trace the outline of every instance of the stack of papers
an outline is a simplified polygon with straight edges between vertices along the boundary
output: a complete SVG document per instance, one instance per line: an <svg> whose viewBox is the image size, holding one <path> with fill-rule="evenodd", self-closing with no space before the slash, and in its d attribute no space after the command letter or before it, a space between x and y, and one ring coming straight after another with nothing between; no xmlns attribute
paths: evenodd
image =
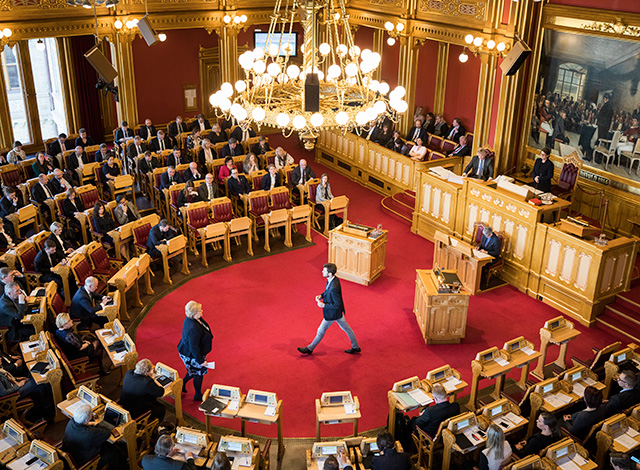
<svg viewBox="0 0 640 470"><path fill-rule="evenodd" d="M463 433L469 440L474 446L484 441L482 438L478 433L479 430L477 426L473 426L464 430Z"/></svg>
<svg viewBox="0 0 640 470"><path fill-rule="evenodd" d="M580 470L581 466L585 465L588 461L577 453L569 458L564 458L555 462L561 469L566 470Z"/></svg>
<svg viewBox="0 0 640 470"><path fill-rule="evenodd" d="M480 259L490 258L492 256L488 254L476 249L473 249L473 254L475 258Z"/></svg>
<svg viewBox="0 0 640 470"><path fill-rule="evenodd" d="M589 377L587 377L582 380L589 386L594 386L597 382L593 379Z"/></svg>
<svg viewBox="0 0 640 470"><path fill-rule="evenodd" d="M503 417L510 421L515 425L518 425L525 419L521 417L512 412L506 413Z"/></svg>
<svg viewBox="0 0 640 470"><path fill-rule="evenodd" d="M568 396L561 392L559 392L554 395L550 394L544 397L544 401L548 403L551 407L555 408L559 408L571 402L571 397Z"/></svg>
<svg viewBox="0 0 640 470"><path fill-rule="evenodd" d="M626 449L632 449L638 445L638 441L634 438L638 436L638 432L633 429L629 427L625 433L620 435L613 440Z"/></svg>
<svg viewBox="0 0 640 470"><path fill-rule="evenodd" d="M229 402L227 408L231 411L237 411L239 408L239 400L233 400Z"/></svg>
<svg viewBox="0 0 640 470"><path fill-rule="evenodd" d="M0 452L3 452L17 444L17 442L11 437L8 436L1 440L0 441Z"/></svg>
<svg viewBox="0 0 640 470"><path fill-rule="evenodd" d="M454 376L450 376L446 381L441 382L441 383L447 392L451 392L455 390L457 386L462 382Z"/></svg>
<svg viewBox="0 0 640 470"><path fill-rule="evenodd" d="M508 361L503 358L498 356L494 360L496 363L503 367L505 367L509 365L509 361Z"/></svg>
<svg viewBox="0 0 640 470"><path fill-rule="evenodd" d="M345 414L356 414L357 411L354 404L350 403L345 403L344 406Z"/></svg>
<svg viewBox="0 0 640 470"><path fill-rule="evenodd" d="M41 460L36 456L31 453L27 453L22 457L9 463L7 467L12 470L37 470L46 468L48 466L45 462Z"/></svg>
<svg viewBox="0 0 640 470"><path fill-rule="evenodd" d="M422 389L417 388L408 392L408 395L412 398L419 404L422 406L425 406L433 402L433 398L432 400Z"/></svg>
<svg viewBox="0 0 640 470"><path fill-rule="evenodd" d="M273 406L268 406L265 410L264 414L271 417L275 416L276 412L276 406L271 405Z"/></svg>
<svg viewBox="0 0 640 470"><path fill-rule="evenodd" d="M126 349L125 351L120 352L113 355L114 362L119 362L123 361L124 358L127 353Z"/></svg>
<svg viewBox="0 0 640 470"><path fill-rule="evenodd" d="M584 395L585 386L582 383L578 382L574 382L573 385L573 393L581 397Z"/></svg>
<svg viewBox="0 0 640 470"><path fill-rule="evenodd" d="M521 351L528 355L532 355L535 354L536 351L532 349L527 346L524 347L519 350Z"/></svg>

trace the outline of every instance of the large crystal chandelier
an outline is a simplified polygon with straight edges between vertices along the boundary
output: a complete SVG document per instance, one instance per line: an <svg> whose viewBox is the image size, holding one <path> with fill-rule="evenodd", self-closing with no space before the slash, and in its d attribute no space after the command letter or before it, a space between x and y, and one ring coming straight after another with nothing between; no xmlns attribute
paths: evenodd
<svg viewBox="0 0 640 470"><path fill-rule="evenodd" d="M281 0L277 0L271 20L264 49L258 48L244 52L238 60L246 76L234 84L225 81L219 90L210 96L210 102L218 116L233 117L237 120L280 128L286 137L296 130L310 150L320 130L324 128L339 128L346 132L354 129L359 130L370 122L384 117L396 122L398 113L406 112L408 106L404 98L406 90L400 86L391 91L387 83L373 79L372 75L380 64L381 55L368 49L361 50L354 43L343 0L336 5L333 0L294 0L281 8ZM303 60L301 68L290 60L295 53L291 44L294 23L299 21L303 25L304 43L301 48ZM325 42L316 47L317 37L322 37Z"/></svg>

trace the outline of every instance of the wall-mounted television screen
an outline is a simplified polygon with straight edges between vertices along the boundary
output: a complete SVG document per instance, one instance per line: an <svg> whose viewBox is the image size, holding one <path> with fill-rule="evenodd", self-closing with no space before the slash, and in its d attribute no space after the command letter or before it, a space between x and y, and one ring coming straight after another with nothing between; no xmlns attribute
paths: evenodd
<svg viewBox="0 0 640 470"><path fill-rule="evenodd" d="M298 52L298 32L292 31L291 33L287 32L275 32L272 39L272 44L280 44L279 56L286 56L285 49L285 45L290 44L292 49L290 56L292 57L296 57ZM254 31L254 48L259 47L266 51L266 43L269 33L261 31ZM282 36L282 42L281 39L281 34Z"/></svg>

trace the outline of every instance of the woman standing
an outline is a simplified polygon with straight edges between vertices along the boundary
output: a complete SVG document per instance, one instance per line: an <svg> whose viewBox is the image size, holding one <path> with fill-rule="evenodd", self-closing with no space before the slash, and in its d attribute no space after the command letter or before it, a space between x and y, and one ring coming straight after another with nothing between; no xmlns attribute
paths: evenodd
<svg viewBox="0 0 640 470"><path fill-rule="evenodd" d="M178 345L178 351L187 371L187 375L184 377L182 393L186 393L186 386L189 381L193 379L195 391L194 401L200 401L202 398L202 389L203 375L208 372L206 357L212 348L212 342L213 336L210 328L206 321L202 318L202 304L190 300L185 307L185 313L186 317L183 323L182 337Z"/></svg>

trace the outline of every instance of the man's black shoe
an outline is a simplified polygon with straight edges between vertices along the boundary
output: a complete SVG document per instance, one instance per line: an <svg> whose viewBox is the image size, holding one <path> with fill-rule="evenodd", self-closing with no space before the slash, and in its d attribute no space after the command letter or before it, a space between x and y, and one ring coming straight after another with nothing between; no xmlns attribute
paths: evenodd
<svg viewBox="0 0 640 470"><path fill-rule="evenodd" d="M301 354L306 355L311 355L313 351L309 349L306 347L298 347L297 349Z"/></svg>
<svg viewBox="0 0 640 470"><path fill-rule="evenodd" d="M345 350L344 352L348 354L352 354L359 353L361 352L361 348L357 347L358 348L353 348Z"/></svg>

